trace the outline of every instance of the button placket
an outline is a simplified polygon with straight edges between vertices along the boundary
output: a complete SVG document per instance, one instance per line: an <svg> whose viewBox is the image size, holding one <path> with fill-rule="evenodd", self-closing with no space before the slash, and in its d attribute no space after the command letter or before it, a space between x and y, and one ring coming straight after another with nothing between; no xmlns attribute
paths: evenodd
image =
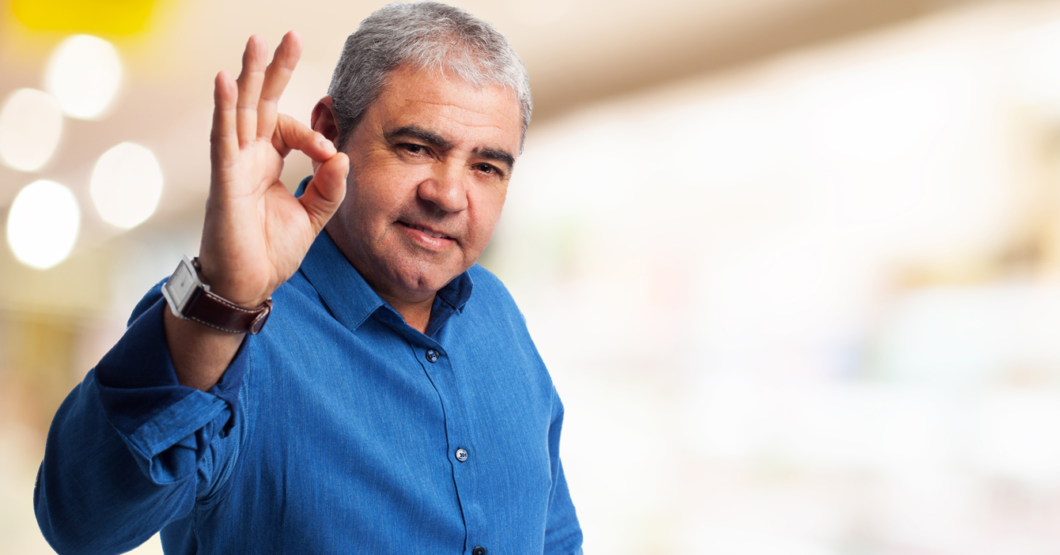
<svg viewBox="0 0 1060 555"><path fill-rule="evenodd" d="M470 457L470 451L466 446L470 439L466 410L449 354L432 343L413 345L414 351L419 351L428 364L420 363L440 396L445 414L445 424L448 438L451 442L448 460L457 463L453 467L453 476L457 497L465 511L465 529L470 534L484 528L485 523L478 504L476 494L474 465L468 464Z"/></svg>

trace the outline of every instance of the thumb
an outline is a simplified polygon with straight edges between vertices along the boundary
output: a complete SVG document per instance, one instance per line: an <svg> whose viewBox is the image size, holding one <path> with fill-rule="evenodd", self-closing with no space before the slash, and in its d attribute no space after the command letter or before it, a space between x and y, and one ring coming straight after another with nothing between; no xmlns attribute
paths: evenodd
<svg viewBox="0 0 1060 555"><path fill-rule="evenodd" d="M339 152L321 164L315 172L313 178L307 186L305 191L299 200L306 211L312 225L314 234L319 233L341 204L345 196L346 190L346 181L349 171L349 160L345 153Z"/></svg>

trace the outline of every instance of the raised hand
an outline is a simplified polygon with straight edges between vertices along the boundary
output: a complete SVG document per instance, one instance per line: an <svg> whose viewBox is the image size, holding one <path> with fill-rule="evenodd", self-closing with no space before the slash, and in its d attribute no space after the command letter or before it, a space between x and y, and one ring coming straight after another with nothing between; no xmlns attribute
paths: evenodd
<svg viewBox="0 0 1060 555"><path fill-rule="evenodd" d="M295 68L302 48L300 35L292 31L286 34L267 67L267 50L263 39L254 35L247 41L240 78L233 80L227 72L220 72L215 79L215 107L211 137L211 183L199 259L204 279L218 295L247 307L257 306L296 271L315 238L342 201L349 164L345 154L337 153L331 141L288 116L277 114L277 103ZM317 169L304 195L296 200L279 180L284 158L292 149L301 150L313 160Z"/></svg>
<svg viewBox="0 0 1060 555"><path fill-rule="evenodd" d="M218 295L246 307L257 307L296 271L315 238L343 200L349 161L345 154L336 152L333 142L290 117L277 113L277 103L301 55L301 38L295 31L285 35L268 66L265 40L255 35L248 40L238 80L223 71L215 78L215 107L211 137L211 182L199 258L204 282ZM205 390L217 383L234 356L245 336L217 331L188 320L180 320L167 310L164 314L166 340L178 379L184 385ZM279 180L284 157L292 150L301 150L314 161L315 175L302 196L296 199Z"/></svg>

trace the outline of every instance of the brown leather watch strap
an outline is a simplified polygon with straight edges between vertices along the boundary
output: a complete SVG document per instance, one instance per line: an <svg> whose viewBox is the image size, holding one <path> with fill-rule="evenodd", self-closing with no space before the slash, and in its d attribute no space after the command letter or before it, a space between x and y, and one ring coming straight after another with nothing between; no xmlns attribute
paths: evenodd
<svg viewBox="0 0 1060 555"><path fill-rule="evenodd" d="M205 289L198 288L192 295L184 309L183 316L199 323L218 330L230 333L248 333L252 335L260 332L271 313L272 305L272 299L268 299L257 308L249 309L231 302Z"/></svg>
<svg viewBox="0 0 1060 555"><path fill-rule="evenodd" d="M182 316L212 328L229 333L248 333L252 335L259 333L263 328L271 312L272 306L271 297L258 307L251 309L234 303L209 291L206 285L195 289L185 305ZM201 267L198 257L193 257L190 262L197 274L201 276Z"/></svg>

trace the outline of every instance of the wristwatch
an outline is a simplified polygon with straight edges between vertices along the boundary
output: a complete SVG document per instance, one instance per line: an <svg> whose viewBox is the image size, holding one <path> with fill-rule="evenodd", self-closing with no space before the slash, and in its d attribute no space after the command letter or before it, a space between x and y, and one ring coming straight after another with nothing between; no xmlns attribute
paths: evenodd
<svg viewBox="0 0 1060 555"><path fill-rule="evenodd" d="M201 281L198 258L190 259L185 255L175 271L162 287L162 292L173 314L179 318L192 320L201 324L224 332L257 334L262 330L271 312L272 306L272 297L256 308L247 308L236 304L221 297L210 291L210 286Z"/></svg>

